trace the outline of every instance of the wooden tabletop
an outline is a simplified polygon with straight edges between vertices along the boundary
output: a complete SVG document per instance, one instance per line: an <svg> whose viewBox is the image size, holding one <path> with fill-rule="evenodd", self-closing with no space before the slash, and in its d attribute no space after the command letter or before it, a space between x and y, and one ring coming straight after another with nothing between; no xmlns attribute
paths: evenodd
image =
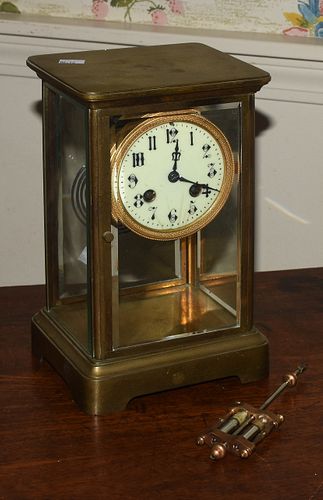
<svg viewBox="0 0 323 500"><path fill-rule="evenodd" d="M30 342L30 317L44 305L44 290L42 286L0 288L0 499L123 499L184 499L239 499L290 499L319 500L323 498L323 269L316 269L263 273L256 274L255 323L270 341L271 370L269 378L256 383L242 385L234 378L212 382L138 398L132 401L126 411L99 417L85 415L75 405L65 384L46 362L40 365L32 358ZM195 445L197 436L215 423L237 399L258 407L281 382L284 374L295 369L302 360L308 364L308 368L299 379L297 386L287 390L272 404L271 409L285 415L285 422L257 447L249 460L227 455L222 461L212 462L209 458L209 449Z"/></svg>

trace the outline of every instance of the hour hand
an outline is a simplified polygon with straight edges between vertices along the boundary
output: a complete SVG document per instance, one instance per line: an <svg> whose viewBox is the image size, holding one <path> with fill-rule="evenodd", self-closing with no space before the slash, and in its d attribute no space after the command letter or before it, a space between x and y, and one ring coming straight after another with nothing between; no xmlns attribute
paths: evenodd
<svg viewBox="0 0 323 500"><path fill-rule="evenodd" d="M181 156L181 152L179 151L178 138L176 141L175 149L172 155L173 166L171 171L168 175L168 180L173 183L177 182L179 180L180 176L180 175L177 170L177 164Z"/></svg>
<svg viewBox="0 0 323 500"><path fill-rule="evenodd" d="M176 143L174 152L172 154L172 161L174 162L172 171L176 171L177 169L177 162L179 161L181 154L179 150L178 139L176 139Z"/></svg>

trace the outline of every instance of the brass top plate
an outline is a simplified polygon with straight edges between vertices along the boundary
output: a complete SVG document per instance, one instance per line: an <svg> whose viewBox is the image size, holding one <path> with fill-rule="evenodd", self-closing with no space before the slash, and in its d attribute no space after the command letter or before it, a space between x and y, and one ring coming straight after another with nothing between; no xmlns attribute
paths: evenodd
<svg viewBox="0 0 323 500"><path fill-rule="evenodd" d="M166 96L200 92L212 92L212 95L235 95L255 92L270 80L270 75L264 71L208 46L196 43L179 44L116 49L30 56L26 64L37 73L40 78L71 95L86 102L93 103L103 101L120 101L128 104L137 100L139 95L143 103L148 96Z"/></svg>

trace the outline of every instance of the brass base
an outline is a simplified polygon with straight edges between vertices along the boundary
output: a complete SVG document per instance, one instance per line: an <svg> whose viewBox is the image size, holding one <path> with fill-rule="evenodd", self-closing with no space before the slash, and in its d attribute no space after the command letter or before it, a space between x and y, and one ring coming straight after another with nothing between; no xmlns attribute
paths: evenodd
<svg viewBox="0 0 323 500"><path fill-rule="evenodd" d="M32 319L32 343L33 353L40 358L44 358L54 367L67 383L76 402L88 414L101 414L124 409L129 401L136 396L231 376L237 376L243 383L257 380L268 375L268 341L257 329L242 333L233 333L211 340L204 340L199 343L165 349L160 352L115 358L104 361L91 360L63 335L57 329L42 310Z"/></svg>

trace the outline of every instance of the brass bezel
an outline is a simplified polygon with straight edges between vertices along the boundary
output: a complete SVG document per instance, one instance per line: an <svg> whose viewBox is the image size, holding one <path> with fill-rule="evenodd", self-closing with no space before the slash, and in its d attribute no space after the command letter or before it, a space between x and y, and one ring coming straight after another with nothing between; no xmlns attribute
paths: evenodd
<svg viewBox="0 0 323 500"><path fill-rule="evenodd" d="M154 116L139 124L122 139L116 150L112 149L111 156L112 170L111 168L112 206L112 217L126 226L132 231L141 236L150 239L165 241L188 237L200 230L212 221L224 206L228 198L233 184L235 167L234 166L234 159L230 144L224 134L215 124L198 114L180 114L171 114ZM210 207L199 219L177 229L172 229L160 230L149 228L137 222L129 213L123 204L119 194L118 179L122 162L129 149L139 137L154 127L173 121L178 121L192 123L207 131L219 145L224 159L224 173L221 191Z"/></svg>

